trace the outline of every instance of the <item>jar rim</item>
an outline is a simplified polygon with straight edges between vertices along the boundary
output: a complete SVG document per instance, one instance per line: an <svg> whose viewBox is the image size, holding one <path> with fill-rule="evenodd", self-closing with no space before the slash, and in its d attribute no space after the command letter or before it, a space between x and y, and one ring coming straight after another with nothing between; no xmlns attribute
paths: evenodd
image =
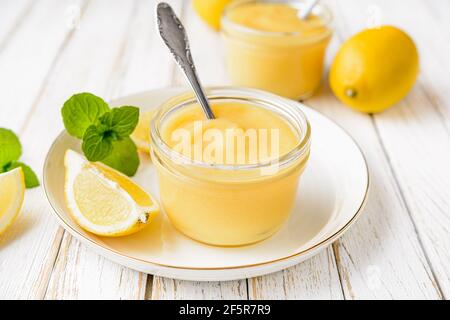
<svg viewBox="0 0 450 320"><path fill-rule="evenodd" d="M280 109L280 113L283 112L290 117L290 121L298 127L297 131L300 131L299 142L288 152L275 159L268 161L251 164L241 164L237 165L208 163L203 161L195 160L174 150L162 139L160 130L161 120L172 110L191 104L196 103L196 99L193 93L189 91L182 93L171 98L161 105L151 121L150 128L150 133L152 146L157 149L167 158L178 161L180 163L196 167L214 169L228 171L261 169L272 166L275 164L281 168L300 158L309 151L311 131L310 123L305 115L300 109L301 104L295 101L270 93L256 89L227 86L214 86L212 87L206 87L206 93L209 99L232 99L250 102L256 102L269 104Z"/></svg>
<svg viewBox="0 0 450 320"><path fill-rule="evenodd" d="M300 6L306 2L303 0L242 0L244 1L233 2L227 5L223 11L222 15L221 20L222 27L229 27L244 33L250 33L254 35L273 37L279 36L286 37L297 37L302 35L302 33L297 31L289 32L291 31L265 31L245 26L241 24L232 21L228 16L231 11L238 7L252 3L285 3L294 6ZM329 26L333 20L333 16L330 9L325 5L321 4L317 4L313 9L312 13L320 13L323 22L319 23L311 29L317 29L325 26Z"/></svg>

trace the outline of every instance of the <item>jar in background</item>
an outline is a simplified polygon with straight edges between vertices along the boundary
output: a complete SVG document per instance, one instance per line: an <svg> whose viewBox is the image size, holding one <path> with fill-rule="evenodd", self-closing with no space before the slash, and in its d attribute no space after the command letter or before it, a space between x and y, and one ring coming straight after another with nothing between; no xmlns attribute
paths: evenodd
<svg viewBox="0 0 450 320"><path fill-rule="evenodd" d="M222 18L222 31L225 43L227 68L233 84L239 86L251 87L269 91L296 100L308 98L317 90L320 85L322 77L325 53L332 35L330 24L332 19L331 11L323 5L317 5L308 20L301 20L298 15L305 1L301 0L296 1L253 0L234 2L225 8Z"/></svg>

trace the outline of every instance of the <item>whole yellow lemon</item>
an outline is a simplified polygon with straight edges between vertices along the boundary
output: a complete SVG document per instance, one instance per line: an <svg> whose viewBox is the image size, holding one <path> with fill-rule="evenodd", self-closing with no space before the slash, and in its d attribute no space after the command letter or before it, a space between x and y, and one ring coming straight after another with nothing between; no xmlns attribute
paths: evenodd
<svg viewBox="0 0 450 320"><path fill-rule="evenodd" d="M232 0L193 0L193 6L198 15L209 25L218 31L220 28L220 23L222 12L225 7Z"/></svg>
<svg viewBox="0 0 450 320"><path fill-rule="evenodd" d="M355 109L362 112L373 113L381 112L403 99L415 83L419 69L419 58L417 49L412 39L404 31L392 26L384 26L377 28L365 30L355 35L345 42L338 52L332 64L329 77L330 85L334 93L342 102Z"/></svg>

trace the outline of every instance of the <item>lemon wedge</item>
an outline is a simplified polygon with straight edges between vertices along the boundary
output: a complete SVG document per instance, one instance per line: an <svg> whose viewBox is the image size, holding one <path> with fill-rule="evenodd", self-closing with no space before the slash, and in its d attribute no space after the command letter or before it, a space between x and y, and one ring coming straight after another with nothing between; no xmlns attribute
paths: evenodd
<svg viewBox="0 0 450 320"><path fill-rule="evenodd" d="M139 186L126 176L111 168L100 163L92 163L88 161L81 155L71 150L67 150L65 156L65 196L67 205L75 221L84 229L92 233L103 236L114 237L128 235L138 231L148 224L159 211L159 206L155 200Z"/></svg>
<svg viewBox="0 0 450 320"><path fill-rule="evenodd" d="M148 153L150 152L150 123L156 109L152 109L145 112L140 116L138 124L135 129L131 135L131 137L135 143L138 149L143 152Z"/></svg>
<svg viewBox="0 0 450 320"><path fill-rule="evenodd" d="M24 197L25 189L25 185L23 172L20 167L5 173L0 174L0 234L2 234L14 221L18 215L22 206Z"/></svg>

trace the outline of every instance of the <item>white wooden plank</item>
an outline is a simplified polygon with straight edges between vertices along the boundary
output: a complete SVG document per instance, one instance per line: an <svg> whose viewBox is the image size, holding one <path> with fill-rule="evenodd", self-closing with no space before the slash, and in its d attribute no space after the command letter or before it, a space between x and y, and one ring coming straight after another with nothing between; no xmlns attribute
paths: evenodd
<svg viewBox="0 0 450 320"><path fill-rule="evenodd" d="M30 0L20 0L16 1L11 0L0 2L0 52L6 47L10 39L14 37L15 33L20 27L20 26L29 15L33 8L33 2Z"/></svg>
<svg viewBox="0 0 450 320"><path fill-rule="evenodd" d="M154 16L155 7L159 0L138 0L134 18L129 27L127 44L122 56L121 63L115 68L117 69L116 76L117 80L111 88L109 96L115 98L134 93L157 88L166 87L172 84L174 64L172 59L168 53L167 49L161 40L156 29L156 22ZM183 0L172 0L168 1L177 13L181 13Z"/></svg>
<svg viewBox="0 0 450 320"><path fill-rule="evenodd" d="M421 15L420 22L411 15L405 14L404 9L407 5L409 12L423 12L427 8L422 1L377 1L384 23L396 25L406 30L416 41L421 52L422 66L422 73L429 75L419 78L418 85L403 102L382 114L374 116L374 122L384 147L379 151L387 154L389 166L383 170L393 170L400 188L397 192L398 201L406 201L405 212L412 216L413 226L409 232L416 237L418 231L419 241L425 249L426 257L419 256L424 265L428 259L433 269L426 271L430 280L423 279L423 284L427 283L434 285L437 296L430 291L422 291L424 297L433 297L448 296L449 292L450 238L448 230L450 206L448 199L450 195L450 140L445 122L448 124L448 101L444 98L448 94L449 82L442 73L450 70L450 66L442 54L448 50L448 41L442 37L434 37L435 33L440 34L439 27L434 24L434 18L432 13ZM359 1L349 8L338 10L342 21L340 28L341 35L348 36L364 26L351 24L353 17L362 15L374 1ZM415 284L405 279L402 284L405 293L401 296L416 297L412 290L407 290ZM395 227L404 233L407 219L405 214L403 222ZM428 99L432 97L440 96L440 104L432 106L437 101ZM409 275L419 269L410 267ZM432 94L427 94L429 88L434 88ZM392 224L387 226L399 233ZM395 254L400 255L401 249L397 248ZM432 66L439 60L439 68ZM419 246L416 251L420 253ZM394 246L387 249L393 250ZM420 292L416 292L420 297Z"/></svg>
<svg viewBox="0 0 450 320"><path fill-rule="evenodd" d="M369 299L440 298L439 292L436 288L432 273L425 258L413 225L391 172L370 117L352 111L337 103L327 87L320 98L311 99L310 104L318 110L328 115L346 128L353 136L362 148L367 158L371 178L370 193L365 209L359 221L335 244L334 249L346 298L355 299Z"/></svg>
<svg viewBox="0 0 450 320"><path fill-rule="evenodd" d="M54 0L45 0L34 3L30 12L27 11L17 18L22 20L15 23L14 36L8 39L0 53L0 88L8 88L8 90L2 90L2 102L1 106L2 114L0 118L0 126L7 126L16 131L20 130L22 123L13 121L10 119L23 118L28 114L33 102L39 94L41 89L41 84L51 66L56 55L64 43L71 31L66 24L65 12L67 8L67 4L63 2ZM74 4L81 3L75 0Z"/></svg>
<svg viewBox="0 0 450 320"><path fill-rule="evenodd" d="M161 54L166 48L155 46L156 33L153 12L157 1L139 1L134 3L128 2L126 6L122 1L113 10L109 9L108 14L104 19L113 21L118 25L117 16L122 15L127 17L114 29L110 29L106 23L104 27L110 31L109 45L105 45L105 50L115 51L108 64L109 69L105 68L106 75L102 80L105 94L101 95L107 98L122 96L129 93L167 85L172 77L172 63L169 56ZM143 299L146 293L147 275L133 271L129 269L110 262L99 256L67 234L64 237L47 292L46 298L53 299L81 298L88 299L120 298L125 299ZM91 35L93 26L86 26L86 30L90 35L81 40L76 49L70 49L76 51L78 55L96 42L96 35ZM180 9L180 1L171 1L176 11ZM98 6L98 11L104 10L104 4ZM100 14L96 11L92 11L92 17ZM102 59L101 53L94 58ZM120 41L114 44L114 38ZM105 30L98 30L100 35ZM99 29L98 23L94 25Z"/></svg>
<svg viewBox="0 0 450 320"><path fill-rule="evenodd" d="M86 13L82 18L80 29L74 33L73 40L55 64L54 71L49 78L22 137L25 148L28 152L25 160L36 168L42 167L45 154L52 140L62 128L60 116L60 105L74 92L85 90L100 93L105 92L108 85L107 79L114 74L114 67L119 55L121 41L116 40L126 38L125 31L133 11L133 3L110 3L95 1L88 8ZM17 297L42 298L46 290L50 274L61 239L62 232L58 229L56 221L52 217L42 189L36 189L28 193L22 216L32 220L31 226L16 245L8 245L8 258L2 261L2 274L12 274L7 278L2 277L6 290L1 293L9 297ZM106 279L99 276L109 263L110 271L118 270L116 274L120 274L120 267L109 262L104 262L102 270L90 269L90 276L99 280L75 285L78 296L86 296L89 291L91 297L101 298L102 294L118 292L120 298L134 298L138 292L128 296L128 292L109 290L101 290L115 284L120 288L120 277ZM48 297L65 298L76 291L57 291L60 287L53 284L47 291ZM134 273L134 279L137 288L142 282L138 273ZM20 273L16 272L17 266L22 264L27 267L25 271ZM60 282L62 277L54 277ZM62 288L70 288L69 284ZM22 226L20 219L17 224ZM132 286L130 280L127 286ZM109 9L104 11L107 4ZM57 271L59 265L55 264ZM86 288L83 284L91 286Z"/></svg>
<svg viewBox="0 0 450 320"><path fill-rule="evenodd" d="M37 3L29 8L29 2L17 1L2 2L2 8L8 9L6 17L4 11L0 12L2 23L2 32L9 30L2 35L8 37L7 41L3 41L0 53L0 84L3 88L2 97L0 125L10 128L19 133L24 124L33 105L39 94L41 86L53 61L70 34L70 30L63 27L65 21L61 18L66 6L53 0ZM0 298L32 298L42 296L45 290L47 282L59 245L42 246L39 241L43 235L49 239L61 239L62 232L44 233L46 229L57 230L54 221L42 220L32 212L32 208L37 211L43 211L47 209L46 203L42 201L34 203L30 198L39 197L45 199L41 188L27 191L24 208L14 225L0 237ZM23 158L26 163L33 154L27 142L21 139L24 146ZM48 9L48 5L53 5L56 15L52 16ZM45 50L46 54L36 53L35 47ZM41 46L37 45L42 35L50 37L41 40ZM48 258L52 261L48 264L41 262ZM38 166L32 166L39 173ZM37 232L38 225L42 232ZM9 21L10 28L5 21Z"/></svg>
<svg viewBox="0 0 450 320"><path fill-rule="evenodd" d="M438 122L428 122L429 131L421 133L426 128L418 123L423 121L420 110L413 113L408 112L410 116L409 128L417 126L422 128L413 132L404 131L393 138L392 133L398 131L399 126L386 119L387 115L377 117L377 124L391 163L394 169L405 199L407 200L410 213L416 225L418 233L426 250L429 259L445 297L450 296L450 272L448 267L450 263L450 243L449 228L450 218L449 214L450 206L449 198L450 194L450 172L448 164L450 163L450 153L448 133ZM420 102L423 113L429 106L429 100L422 96L422 101L418 98L413 101L409 98L405 101L404 108L415 108ZM395 116L401 114L402 110L395 110L388 114ZM415 159L414 163L404 161L408 159ZM426 146L419 152L418 147ZM429 144L429 139L433 139L433 143ZM413 143L410 139L416 139Z"/></svg>
<svg viewBox="0 0 450 320"><path fill-rule="evenodd" d="M364 212L360 219L334 246L334 250L343 286L345 297L349 299L373 299L430 298L441 298L435 282L411 220L391 171L388 161L384 155L382 146L370 116L354 112L337 101L326 84L320 94L307 102L316 109L326 114L339 123L351 133L362 148L367 158L371 177L371 188L368 201ZM330 57L335 53L344 33L351 20L345 19L337 1L326 1L334 9L335 15L340 18L336 20L337 34L332 45ZM345 6L346 12L350 11L349 6Z"/></svg>
<svg viewBox="0 0 450 320"><path fill-rule="evenodd" d="M247 289L245 281L210 282L200 282L182 281L171 279L158 277L154 277L152 293L152 299L174 299L178 300L191 299L196 299L201 300L208 299L219 300L242 299L247 299Z"/></svg>
<svg viewBox="0 0 450 320"><path fill-rule="evenodd" d="M144 297L146 288L146 275L134 271L128 268L122 267L110 262L88 248L67 233L65 233L59 250L58 257L53 269L50 283L45 296L45 299L141 299Z"/></svg>
<svg viewBox="0 0 450 320"><path fill-rule="evenodd" d="M448 299L450 295L450 192L450 81L448 76L450 69L448 54L450 50L450 33L448 20L441 14L450 10L450 2L437 1L430 6L422 1L415 1L410 4L414 9L425 13L425 19L419 24L405 20L405 27L410 30L420 48L422 69L417 89L412 92L401 105L375 118L380 134L402 190L418 232L444 296ZM391 15L399 14L400 8L396 5L386 19L392 19ZM401 118L405 121L395 121Z"/></svg>
<svg viewBox="0 0 450 320"><path fill-rule="evenodd" d="M417 226L417 230L420 236L441 289L446 299L450 298L450 233L448 228L450 221L450 169L448 165L450 161L450 101L447 96L450 88L448 53L450 52L450 24L444 13L450 10L450 3L446 1L438 1L430 2L414 1L413 6L428 16L427 20L420 24L409 21L405 23L418 44L421 55L421 74L418 87L407 99L402 107L376 118L383 140L399 181L409 205L410 212ZM401 126L403 135L396 135L394 140L389 137L395 130L389 118L394 118L401 114L407 119ZM391 14L394 15L401 10L397 5ZM403 163L408 158L413 159L404 167ZM424 147L417 153L419 146Z"/></svg>
<svg viewBox="0 0 450 320"><path fill-rule="evenodd" d="M250 299L267 299L272 300L295 299L305 300L318 299L322 300L327 299L339 300L343 299L342 289L335 261L333 250L330 247L319 254L306 261L288 269L266 276L249 279L249 295Z"/></svg>

